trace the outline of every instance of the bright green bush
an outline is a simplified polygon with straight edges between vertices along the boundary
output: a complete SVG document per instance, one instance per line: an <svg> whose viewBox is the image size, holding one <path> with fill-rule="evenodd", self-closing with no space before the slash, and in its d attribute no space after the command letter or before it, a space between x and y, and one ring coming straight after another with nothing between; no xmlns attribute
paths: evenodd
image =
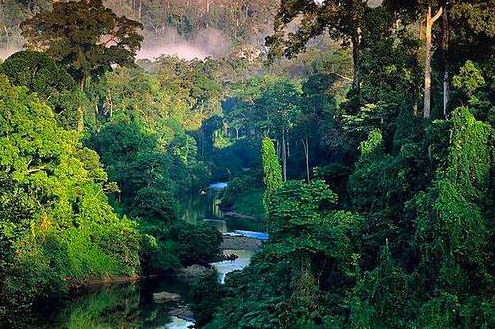
<svg viewBox="0 0 495 329"><path fill-rule="evenodd" d="M14 307L27 305L37 298L62 293L73 283L95 278L105 278L120 275L134 275L139 273L139 235L134 224L125 218L119 218L108 203L105 193L107 178L94 152L84 148L77 133L58 127L51 109L23 87L12 87L4 77L0 76L0 177L3 187L0 191L0 240L6 244L6 256L10 259L9 264L2 264L1 272L4 280L0 301Z"/></svg>

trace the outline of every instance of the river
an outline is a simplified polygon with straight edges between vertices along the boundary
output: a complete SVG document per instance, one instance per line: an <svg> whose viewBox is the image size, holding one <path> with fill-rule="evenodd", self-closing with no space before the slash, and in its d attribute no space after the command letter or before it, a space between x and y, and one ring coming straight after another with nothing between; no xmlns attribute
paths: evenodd
<svg viewBox="0 0 495 329"><path fill-rule="evenodd" d="M40 307L30 319L24 319L27 324L23 328L56 329L84 329L88 328L115 329L139 328L150 329L186 329L194 324L191 313L187 311L188 299L188 288L186 284L170 278L148 279L135 284L119 284L107 286L89 288L79 295L55 304L47 303L44 307ZM183 220L192 223L203 221L215 227L221 232L228 235L254 237L263 239L267 238L265 234L261 233L262 229L260 224L244 220L225 218L219 207L218 192L227 185L223 183L216 183L201 194L186 195L181 199L182 209L181 216ZM219 281L223 282L227 273L246 267L254 254L255 250L224 250L225 254L235 254L239 257L234 261L224 261L211 264L219 272ZM183 297L179 303L166 303L160 304L153 301L153 294L162 291L179 294Z"/></svg>

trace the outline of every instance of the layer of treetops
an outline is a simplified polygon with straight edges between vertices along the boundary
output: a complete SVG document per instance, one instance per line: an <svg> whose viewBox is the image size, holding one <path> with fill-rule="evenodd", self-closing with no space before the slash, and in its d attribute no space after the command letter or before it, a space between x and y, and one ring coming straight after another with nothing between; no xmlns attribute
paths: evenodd
<svg viewBox="0 0 495 329"><path fill-rule="evenodd" d="M190 225L179 218L178 195L187 191L198 193L213 181L230 181L222 196L222 205L263 220L270 237L244 270L229 273L221 286L215 276L194 286L191 299L197 327L210 329L441 328L495 328L495 0L328 0L236 1L206 0L150 0L6 1L0 3L1 44L14 48L23 42L26 48L11 55L0 65L0 327L13 327L15 319L46 299L67 296L72 289L93 280L166 275L191 264L206 264L220 259L222 235L209 225ZM208 29L216 29L229 38L231 54L187 61L173 56L161 56L155 60L135 60L140 48L172 33L189 41ZM264 43L255 56L238 55L245 44L257 48Z"/></svg>

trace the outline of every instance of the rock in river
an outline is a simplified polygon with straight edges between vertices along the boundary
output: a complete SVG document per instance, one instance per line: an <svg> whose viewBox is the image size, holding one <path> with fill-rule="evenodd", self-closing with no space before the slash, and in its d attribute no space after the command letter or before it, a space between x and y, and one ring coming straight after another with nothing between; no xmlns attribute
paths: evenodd
<svg viewBox="0 0 495 329"><path fill-rule="evenodd" d="M214 272L214 270L197 264L195 264L178 270L176 274L178 278L183 280L188 281L192 280L197 277L205 276Z"/></svg>
<svg viewBox="0 0 495 329"><path fill-rule="evenodd" d="M153 298L154 302L158 303L177 302L181 300L181 296L178 294L166 292L158 292L160 293L155 293L153 294Z"/></svg>

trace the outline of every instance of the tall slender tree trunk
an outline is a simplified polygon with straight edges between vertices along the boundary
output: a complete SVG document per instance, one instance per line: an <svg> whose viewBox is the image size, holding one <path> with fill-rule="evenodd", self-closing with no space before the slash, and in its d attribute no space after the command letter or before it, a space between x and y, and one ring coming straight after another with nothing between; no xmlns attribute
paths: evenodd
<svg viewBox="0 0 495 329"><path fill-rule="evenodd" d="M418 45L416 57L416 66L419 72L419 70L421 62L421 55L420 55L422 50L424 38L423 39L424 35L425 21L422 19L419 20L418 33ZM421 88L420 84L415 84L414 90L413 109L413 113L415 117L419 116L419 102L421 94Z"/></svg>
<svg viewBox="0 0 495 329"><path fill-rule="evenodd" d="M81 133L84 131L84 111L82 108L82 106L79 106L77 110L78 119L77 126L77 131Z"/></svg>
<svg viewBox="0 0 495 329"><path fill-rule="evenodd" d="M77 111L77 131L81 133L84 131L84 110L82 106L83 105L79 105ZM84 76L81 80L80 84L80 88L82 92L84 92L86 83L86 79Z"/></svg>
<svg viewBox="0 0 495 329"><path fill-rule="evenodd" d="M431 114L431 78L432 44L432 29L434 24L443 13L443 7L440 7L436 15L432 18L432 8L429 4L427 11L426 17L425 38L425 48L426 48L424 80L424 118L430 118Z"/></svg>
<svg viewBox="0 0 495 329"><path fill-rule="evenodd" d="M353 71L353 79L352 88L357 99L359 105L360 101L360 79L359 75L360 67L360 52L361 34L360 30L356 29L352 36L351 40L352 46Z"/></svg>
<svg viewBox="0 0 495 329"><path fill-rule="evenodd" d="M309 157L309 144L307 136L303 141L302 140L305 156L306 173L306 177L308 184L310 181L310 176Z"/></svg>
<svg viewBox="0 0 495 329"><path fill-rule="evenodd" d="M286 143L285 128L283 128L282 131L282 153L283 171L283 180L286 181L287 179L287 156Z"/></svg>
<svg viewBox="0 0 495 329"><path fill-rule="evenodd" d="M450 86L448 66L449 58L449 50L450 36L449 25L448 8L445 6L443 10L442 29L442 63L444 73L443 78L443 112L445 119L447 116L447 109L450 97Z"/></svg>

